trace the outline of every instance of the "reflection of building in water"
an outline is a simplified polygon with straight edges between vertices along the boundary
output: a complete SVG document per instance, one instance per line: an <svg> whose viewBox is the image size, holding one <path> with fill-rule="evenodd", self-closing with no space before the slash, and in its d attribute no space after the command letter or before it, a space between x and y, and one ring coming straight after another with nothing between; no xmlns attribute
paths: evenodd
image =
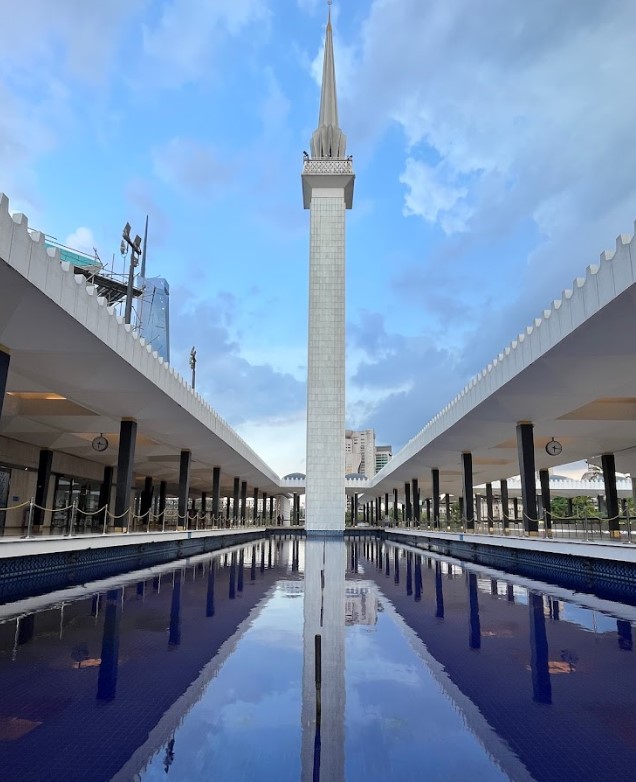
<svg viewBox="0 0 636 782"><path fill-rule="evenodd" d="M346 625L375 625L377 622L377 600L374 590L368 587L362 586L350 586L346 588L345 597L345 621Z"/></svg>
<svg viewBox="0 0 636 782"><path fill-rule="evenodd" d="M345 565L346 557L344 540L335 538L311 538L305 541L305 579L303 645L302 760L302 782L344 780L344 728L345 694L344 669L345 665L344 644L345 622Z"/></svg>

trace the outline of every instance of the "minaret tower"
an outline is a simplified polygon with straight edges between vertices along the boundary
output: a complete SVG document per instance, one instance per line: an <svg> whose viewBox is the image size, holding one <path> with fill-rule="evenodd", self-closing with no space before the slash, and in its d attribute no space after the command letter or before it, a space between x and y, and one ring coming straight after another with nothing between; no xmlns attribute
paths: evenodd
<svg viewBox="0 0 636 782"><path fill-rule="evenodd" d="M330 7L325 42L321 99L318 126L311 138L311 156L306 155L302 175L304 208L310 210L309 317L308 350L308 384L306 483L306 532L342 532L344 528L345 502L344 455L345 410L345 210L352 207L354 179L351 157L346 157L346 137L339 127Z"/></svg>

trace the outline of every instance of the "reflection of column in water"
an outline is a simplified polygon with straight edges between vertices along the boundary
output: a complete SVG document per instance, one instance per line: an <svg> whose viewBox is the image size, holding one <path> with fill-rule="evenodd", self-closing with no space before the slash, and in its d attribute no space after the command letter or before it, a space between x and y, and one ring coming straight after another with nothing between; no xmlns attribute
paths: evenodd
<svg viewBox="0 0 636 782"><path fill-rule="evenodd" d="M97 693L96 697L100 700L111 700L115 698L118 672L118 658L122 602L123 590L117 589L107 591L104 612L104 621L101 656L98 676Z"/></svg>
<svg viewBox="0 0 636 782"><path fill-rule="evenodd" d="M345 590L346 550L344 540L309 537L305 543L305 579L304 590L302 744L302 782L318 780L329 782L344 779L344 722L345 700L344 665Z"/></svg>
<svg viewBox="0 0 636 782"><path fill-rule="evenodd" d="M144 599L145 595L145 582L142 581L137 583L136 588L136 593L137 597Z"/></svg>
<svg viewBox="0 0 636 782"><path fill-rule="evenodd" d="M498 583L496 579L491 579L491 595L495 597L499 596L498 595Z"/></svg>
<svg viewBox="0 0 636 782"><path fill-rule="evenodd" d="M436 611L435 616L438 618L444 618L444 606L443 587L441 565L439 561L435 561L435 582L436 604Z"/></svg>
<svg viewBox="0 0 636 782"><path fill-rule="evenodd" d="M253 545L251 551L251 557L250 580L255 582L256 576L256 550L257 550L255 545Z"/></svg>
<svg viewBox="0 0 636 782"><path fill-rule="evenodd" d="M514 592L514 588L512 584L508 584L507 587L507 598L508 602L510 602L514 603L515 601Z"/></svg>
<svg viewBox="0 0 636 782"><path fill-rule="evenodd" d="M238 593L243 591L244 567L244 551L245 550L241 549L239 554L238 561L238 568L237 589Z"/></svg>
<svg viewBox="0 0 636 782"><path fill-rule="evenodd" d="M416 555L415 558L414 574L415 584L415 593L414 600L417 602L421 601L422 589L422 559L421 555Z"/></svg>
<svg viewBox="0 0 636 782"><path fill-rule="evenodd" d="M100 601L100 594L98 593L93 596L91 602L91 616L98 618L99 613Z"/></svg>
<svg viewBox="0 0 636 782"><path fill-rule="evenodd" d="M229 594L229 599L234 599L236 595L236 552L232 552L230 562L228 596Z"/></svg>
<svg viewBox="0 0 636 782"><path fill-rule="evenodd" d="M533 697L536 702L551 704L551 684L549 670L549 654L543 600L543 596L535 593L528 593L530 632L532 685L533 689Z"/></svg>
<svg viewBox="0 0 636 782"><path fill-rule="evenodd" d="M479 649L481 645L481 639L477 581L476 574L470 573L468 576L469 598L469 609L470 613L469 626L469 647L472 649Z"/></svg>
<svg viewBox="0 0 636 782"><path fill-rule="evenodd" d="M33 639L35 623L35 614L33 613L19 618L17 627L16 638L16 645L19 646L27 644Z"/></svg>
<svg viewBox="0 0 636 782"><path fill-rule="evenodd" d="M397 586L400 581L399 555L397 547L394 551L394 582Z"/></svg>
<svg viewBox="0 0 636 782"><path fill-rule="evenodd" d="M181 642L181 620L180 616L181 600L182 572L177 570L174 575L171 605L169 631L169 646L178 646Z"/></svg>
<svg viewBox="0 0 636 782"><path fill-rule="evenodd" d="M265 570L265 545L263 540L260 545L260 573L263 574Z"/></svg>
<svg viewBox="0 0 636 782"><path fill-rule="evenodd" d="M560 621L560 605L557 599L552 598L550 601L550 615L553 621Z"/></svg>
<svg viewBox="0 0 636 782"><path fill-rule="evenodd" d="M410 597L413 593L412 580L412 553L407 551L406 556L406 595Z"/></svg>
<svg viewBox="0 0 636 782"><path fill-rule="evenodd" d="M272 542L270 538L268 546L268 569L272 569Z"/></svg>
<svg viewBox="0 0 636 782"><path fill-rule="evenodd" d="M388 577L390 576L390 561L388 549L387 549L385 553L385 576Z"/></svg>
<svg viewBox="0 0 636 782"><path fill-rule="evenodd" d="M380 572L383 568L383 545L379 541L377 545L378 546L377 559L377 567Z"/></svg>
<svg viewBox="0 0 636 782"><path fill-rule="evenodd" d="M632 630L630 622L623 620L617 620L618 644L620 649L626 651L632 651L633 647Z"/></svg>
<svg viewBox="0 0 636 782"><path fill-rule="evenodd" d="M213 617L215 614L215 579L216 565L215 560L211 560L209 564L208 580L206 600L206 617Z"/></svg>

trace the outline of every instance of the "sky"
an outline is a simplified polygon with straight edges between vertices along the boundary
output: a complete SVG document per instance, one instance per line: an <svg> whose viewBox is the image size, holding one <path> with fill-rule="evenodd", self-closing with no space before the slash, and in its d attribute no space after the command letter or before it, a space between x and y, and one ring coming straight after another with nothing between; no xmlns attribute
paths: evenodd
<svg viewBox="0 0 636 782"><path fill-rule="evenodd" d="M340 121L356 171L354 208L347 216L347 427L376 429L377 443L401 447L556 297L622 233L632 233L636 214L636 109L631 81L636 70L636 2L627 0L371 0L335 0L332 9ZM197 347L197 389L279 475L304 470L307 354L308 213L302 209L301 160L317 122L327 5L323 0L114 0L97 4L79 0L0 0L0 189L10 197L10 210L27 213L29 224L80 250L98 249L101 260L121 274L119 243L125 221L139 234L149 214L148 276L166 276L171 288L171 361L187 378L190 347Z"/></svg>

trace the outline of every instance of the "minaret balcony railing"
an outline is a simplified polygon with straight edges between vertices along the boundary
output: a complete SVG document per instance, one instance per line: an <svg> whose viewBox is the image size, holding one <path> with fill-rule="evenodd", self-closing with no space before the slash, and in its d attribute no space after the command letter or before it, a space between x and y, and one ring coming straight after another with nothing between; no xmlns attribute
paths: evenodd
<svg viewBox="0 0 636 782"><path fill-rule="evenodd" d="M303 166L303 174L323 175L346 174L353 174L353 162L351 157L345 158L319 158L315 159L309 158L305 158Z"/></svg>

